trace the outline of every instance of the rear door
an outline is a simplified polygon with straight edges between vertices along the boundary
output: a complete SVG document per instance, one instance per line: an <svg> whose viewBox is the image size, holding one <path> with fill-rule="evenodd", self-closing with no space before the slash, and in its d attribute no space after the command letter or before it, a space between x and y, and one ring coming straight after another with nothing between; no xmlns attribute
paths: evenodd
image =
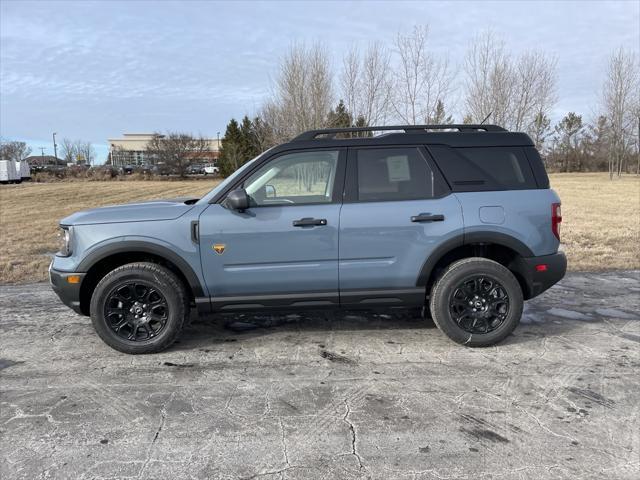
<svg viewBox="0 0 640 480"><path fill-rule="evenodd" d="M422 266L435 248L454 237L462 235L463 222L460 204L450 191L426 150L420 146L390 147L353 148L349 150L344 200L340 216L339 273L340 301L342 305L408 304L423 305L425 297L425 288L416 286Z"/></svg>

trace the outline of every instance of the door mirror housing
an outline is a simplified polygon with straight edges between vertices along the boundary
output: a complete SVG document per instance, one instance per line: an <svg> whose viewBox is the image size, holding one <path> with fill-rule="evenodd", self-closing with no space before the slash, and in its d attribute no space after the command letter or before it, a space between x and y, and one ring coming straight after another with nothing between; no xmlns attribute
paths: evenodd
<svg viewBox="0 0 640 480"><path fill-rule="evenodd" d="M229 208L242 212L248 208L249 208L249 196L243 188L242 188L231 191L226 198L226 203Z"/></svg>

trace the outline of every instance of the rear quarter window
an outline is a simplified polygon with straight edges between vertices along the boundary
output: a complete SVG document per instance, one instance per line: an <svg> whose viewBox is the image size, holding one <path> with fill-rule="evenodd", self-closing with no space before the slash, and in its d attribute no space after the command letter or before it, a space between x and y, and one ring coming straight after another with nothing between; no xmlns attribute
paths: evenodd
<svg viewBox="0 0 640 480"><path fill-rule="evenodd" d="M444 174L453 191L479 191L502 190L533 189L539 188L526 155L521 147L487 147L453 148L446 146L428 146L438 165Z"/></svg>

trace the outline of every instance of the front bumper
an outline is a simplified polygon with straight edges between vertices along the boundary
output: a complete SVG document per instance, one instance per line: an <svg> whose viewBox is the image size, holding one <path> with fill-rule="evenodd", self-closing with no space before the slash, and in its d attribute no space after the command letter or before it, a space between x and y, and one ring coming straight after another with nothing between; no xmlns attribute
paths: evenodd
<svg viewBox="0 0 640 480"><path fill-rule="evenodd" d="M80 289L86 273L61 272L50 267L49 272L50 283L54 292L56 293L63 303L79 314L83 314L80 301ZM72 276L80 277L80 281L77 283L69 283L68 278Z"/></svg>
<svg viewBox="0 0 640 480"><path fill-rule="evenodd" d="M551 255L532 257L520 258L512 270L519 274L520 278L525 283L523 291L525 299L529 299L539 295L558 282L564 277L567 267L567 260L564 252L558 252ZM544 265L544 269L535 268Z"/></svg>

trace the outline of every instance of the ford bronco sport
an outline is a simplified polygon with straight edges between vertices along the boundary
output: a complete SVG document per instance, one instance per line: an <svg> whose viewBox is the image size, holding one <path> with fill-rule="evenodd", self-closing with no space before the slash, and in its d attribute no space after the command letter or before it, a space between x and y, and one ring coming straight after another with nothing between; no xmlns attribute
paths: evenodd
<svg viewBox="0 0 640 480"><path fill-rule="evenodd" d="M428 125L317 130L303 133L290 142L271 149L244 165L202 198L177 199L106 207L76 213L60 221L63 245L50 266L50 281L62 301L80 314L90 315L96 332L111 347L130 354L162 351L174 342L194 306L200 313L338 307L347 309L385 307L423 307L448 337L459 344L478 347L496 344L510 334L520 321L524 300L531 299L559 281L566 272L566 257L559 250L560 205L558 195L551 189L543 163L529 136L492 125Z"/></svg>

